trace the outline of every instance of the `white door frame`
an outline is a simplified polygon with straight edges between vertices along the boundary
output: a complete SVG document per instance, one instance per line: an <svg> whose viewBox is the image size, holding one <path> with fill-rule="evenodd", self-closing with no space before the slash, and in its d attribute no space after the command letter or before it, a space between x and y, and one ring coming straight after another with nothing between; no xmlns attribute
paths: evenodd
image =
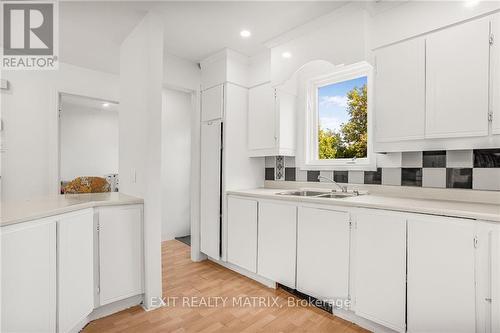
<svg viewBox="0 0 500 333"><path fill-rule="evenodd" d="M200 149L201 143L200 139L201 121L201 97L200 90L187 89L179 86L164 84L163 89L178 91L190 94L192 105L191 130L191 159L190 182L190 208L191 260L196 261L200 261L206 259L206 255L200 252Z"/></svg>
<svg viewBox="0 0 500 333"><path fill-rule="evenodd" d="M61 170L61 123L60 114L62 105L61 104L61 96L63 95L80 97L98 101L114 103L119 105L120 103L116 101L111 98L110 99L99 97L91 97L81 93L69 92L61 90L57 90L56 95L56 110L55 114L56 118L56 137L56 153L55 155L57 159L56 164L56 176L55 174L56 182L56 186L53 194L60 194Z"/></svg>

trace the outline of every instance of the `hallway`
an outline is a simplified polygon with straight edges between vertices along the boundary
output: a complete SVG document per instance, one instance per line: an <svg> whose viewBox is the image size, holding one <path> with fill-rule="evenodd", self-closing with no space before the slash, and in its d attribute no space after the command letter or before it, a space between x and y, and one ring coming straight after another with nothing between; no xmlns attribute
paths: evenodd
<svg viewBox="0 0 500 333"><path fill-rule="evenodd" d="M328 314L322 310L312 307L287 307L290 295L281 289L275 290L271 289L207 260L199 263L192 262L189 257L190 248L179 241L173 240L162 243L163 277L163 294L177 298L177 305L146 312L139 307L135 307L90 323L83 331L87 333L98 332L244 332L341 332L350 333L367 331L353 324ZM272 307L244 306L232 305L231 298L246 297L264 297ZM215 303L202 304L203 297L209 297L213 300L217 297L229 297L227 304L224 308L221 301L215 307ZM182 305L184 296L191 300L191 307Z"/></svg>

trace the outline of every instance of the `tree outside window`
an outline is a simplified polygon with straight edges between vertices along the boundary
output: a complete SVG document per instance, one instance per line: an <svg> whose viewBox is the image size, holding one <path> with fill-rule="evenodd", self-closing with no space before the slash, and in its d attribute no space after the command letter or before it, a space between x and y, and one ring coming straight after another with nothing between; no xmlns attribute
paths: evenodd
<svg viewBox="0 0 500 333"><path fill-rule="evenodd" d="M353 79L339 82L319 87L317 95L318 97L317 105L318 119L318 159L323 160L344 158L348 159L357 158L367 158L367 152L367 77L363 76Z"/></svg>

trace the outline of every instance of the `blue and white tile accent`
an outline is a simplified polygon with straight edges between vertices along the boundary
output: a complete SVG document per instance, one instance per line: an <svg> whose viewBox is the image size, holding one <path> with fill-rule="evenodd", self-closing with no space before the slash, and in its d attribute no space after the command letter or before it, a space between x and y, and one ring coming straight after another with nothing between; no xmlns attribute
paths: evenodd
<svg viewBox="0 0 500 333"><path fill-rule="evenodd" d="M500 191L500 149L493 149L438 151L410 152L379 154L377 158L378 171L341 171L337 170L325 171L307 171L296 168L294 157L266 157L266 180L279 180L309 182L318 182L318 175L330 177L341 183L360 184L378 184L396 186L408 186L432 188L454 188L495 191Z"/></svg>

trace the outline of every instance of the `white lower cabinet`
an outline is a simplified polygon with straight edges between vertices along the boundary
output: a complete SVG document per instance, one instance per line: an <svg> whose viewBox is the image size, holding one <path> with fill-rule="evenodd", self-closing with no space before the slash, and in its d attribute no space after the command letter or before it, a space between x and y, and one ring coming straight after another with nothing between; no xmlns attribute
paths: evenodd
<svg viewBox="0 0 500 333"><path fill-rule="evenodd" d="M99 281L99 298L101 306L110 303L143 293L143 245L142 208L139 206L120 206L122 207L102 208L99 209Z"/></svg>
<svg viewBox="0 0 500 333"><path fill-rule="evenodd" d="M56 222L52 219L45 219L1 228L1 332L56 332L56 229Z"/></svg>
<svg viewBox="0 0 500 333"><path fill-rule="evenodd" d="M89 209L63 215L58 222L58 313L58 332L68 332L82 322L92 311L94 307L94 275L93 220L93 210Z"/></svg>
<svg viewBox="0 0 500 333"><path fill-rule="evenodd" d="M0 261L1 281L1 321L0 332L66 333L80 330L88 321L95 308L115 301L142 294L143 258L142 205L125 205L99 208L99 245L95 241L94 209L90 208L41 219L0 227L1 257ZM99 301L94 301L100 285Z"/></svg>
<svg viewBox="0 0 500 333"><path fill-rule="evenodd" d="M228 224L227 228L228 232L227 255L228 262L243 268L253 273L257 273L257 201L255 200L232 197L228 197L228 220Z"/></svg>
<svg viewBox="0 0 500 333"><path fill-rule="evenodd" d="M348 314L347 319L374 331L389 331L419 333L493 333L500 332L500 224L466 219L372 209L339 207L310 203L298 203L291 201L228 196L228 261L251 272L255 272L260 276L324 301L334 300L333 306L345 306L338 300L351 298L352 302L348 312L338 311L336 315Z"/></svg>
<svg viewBox="0 0 500 333"><path fill-rule="evenodd" d="M405 332L406 272L406 221L405 216L388 212L373 210L359 210L353 214L355 228L353 240L354 272L354 292L353 307L356 314L370 320L399 332Z"/></svg>
<svg viewBox="0 0 500 333"><path fill-rule="evenodd" d="M469 220L427 216L422 215L408 218L408 262L407 285L407 324L408 332L475 332L476 328L475 283L475 249L474 245L475 229L475 221Z"/></svg>
<svg viewBox="0 0 500 333"><path fill-rule="evenodd" d="M291 288L295 288L296 250L297 224L297 206L288 202L259 201L258 226L258 264L257 273L266 278Z"/></svg>
<svg viewBox="0 0 500 333"><path fill-rule="evenodd" d="M498 223L479 221L478 223L477 238L478 240L476 258L476 311L477 315L476 328L476 332L486 333L495 332L500 332L500 236L500 226Z"/></svg>
<svg viewBox="0 0 500 333"><path fill-rule="evenodd" d="M329 301L340 306L345 303L338 303L348 299L349 287L349 241L350 235L349 214L345 212L313 207L298 207L297 245L297 290L309 295L325 301Z"/></svg>

